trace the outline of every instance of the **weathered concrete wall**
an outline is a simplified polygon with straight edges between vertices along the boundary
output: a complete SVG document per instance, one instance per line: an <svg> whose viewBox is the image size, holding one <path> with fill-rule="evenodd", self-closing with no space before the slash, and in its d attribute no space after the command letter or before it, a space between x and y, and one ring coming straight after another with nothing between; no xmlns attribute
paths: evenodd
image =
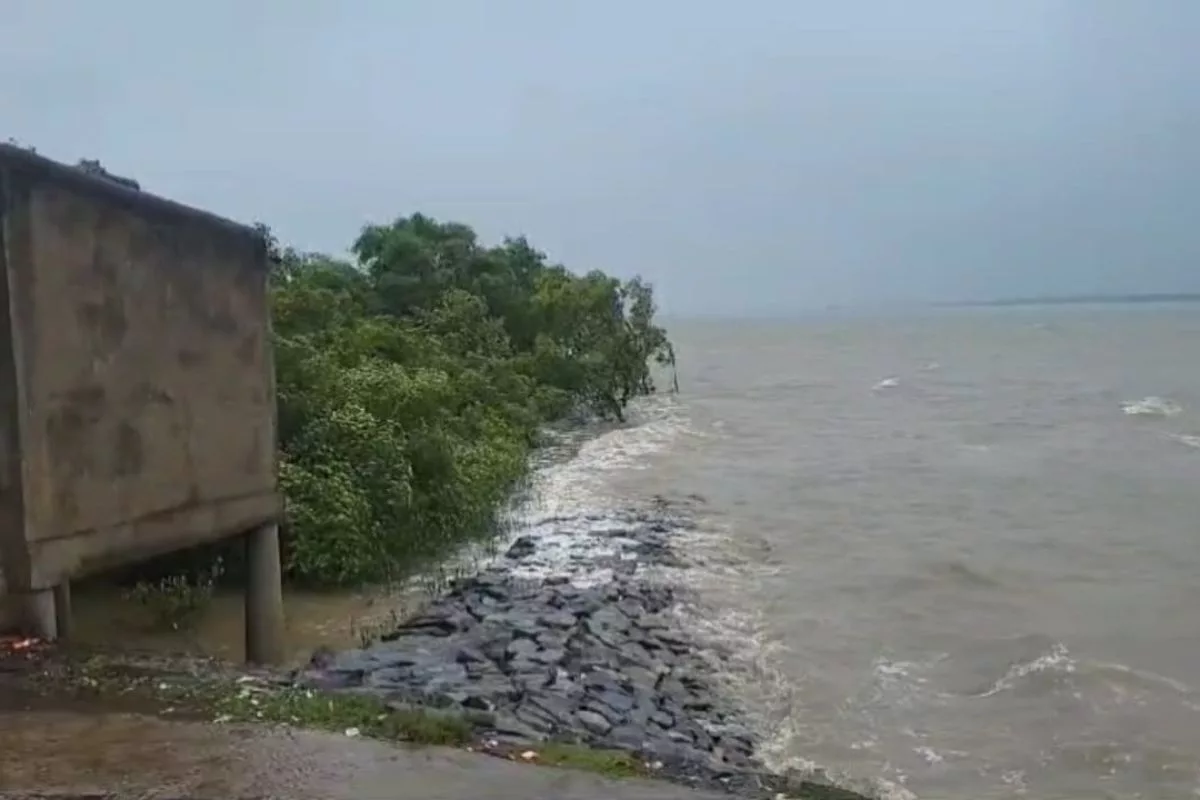
<svg viewBox="0 0 1200 800"><path fill-rule="evenodd" d="M0 272L4 277L0 297L0 554L9 591L44 588L72 576L238 533L279 516L275 463L275 412L263 241L253 230L12 148L0 147Z"/></svg>

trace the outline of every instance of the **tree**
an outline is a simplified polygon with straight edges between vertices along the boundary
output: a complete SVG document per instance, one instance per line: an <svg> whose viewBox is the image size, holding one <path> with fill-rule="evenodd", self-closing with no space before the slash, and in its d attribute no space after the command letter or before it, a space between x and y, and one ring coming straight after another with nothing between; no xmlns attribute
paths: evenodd
<svg viewBox="0 0 1200 800"><path fill-rule="evenodd" d="M497 512L525 476L529 452L540 425L577 413L621 420L631 400L654 391L649 362L674 359L665 332L655 325L652 287L637 278L625 283L597 271L580 276L551 263L522 237L483 247L472 228L415 214L387 225L366 227L353 245L356 264L282 248L264 226L271 261L272 309L275 330L282 482L286 498L285 554L289 576L312 583L353 583L397 577L495 530Z"/></svg>

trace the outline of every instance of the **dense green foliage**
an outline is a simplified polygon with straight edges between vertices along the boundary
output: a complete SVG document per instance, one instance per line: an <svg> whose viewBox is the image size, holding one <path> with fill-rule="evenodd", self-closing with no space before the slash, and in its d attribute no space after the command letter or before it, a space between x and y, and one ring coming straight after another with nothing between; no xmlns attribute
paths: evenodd
<svg viewBox="0 0 1200 800"><path fill-rule="evenodd" d="M580 277L553 263L521 237L484 247L470 227L417 215L365 229L352 246L353 262L282 248L264 225L273 267L270 276L279 418L280 472L286 507L283 544L286 574L297 582L331 585L384 581L402 576L495 529L497 513L524 476L537 433L545 424L571 416L621 420L631 399L654 392L650 363L673 363L674 353L664 331L654 323L655 304L650 286L638 279L623 282L596 270ZM168 595L167 611L190 610L220 575L241 569L240 551L226 542L133 565L114 574L119 581L135 583L135 598ZM76 168L138 190L138 181L110 174L99 161L83 159Z"/></svg>
<svg viewBox="0 0 1200 800"><path fill-rule="evenodd" d="M364 230L352 248L356 264L279 248L272 238L271 281L281 449L281 478L286 498L285 565L291 578L320 585L389 580L494 529L496 513L525 474L528 453L542 424L574 414L620 419L631 399L654 391L649 364L674 358L664 331L655 325L651 287L637 279L623 282L596 271L580 276L550 262L523 239L510 239L498 246L483 246L469 227L416 215Z"/></svg>

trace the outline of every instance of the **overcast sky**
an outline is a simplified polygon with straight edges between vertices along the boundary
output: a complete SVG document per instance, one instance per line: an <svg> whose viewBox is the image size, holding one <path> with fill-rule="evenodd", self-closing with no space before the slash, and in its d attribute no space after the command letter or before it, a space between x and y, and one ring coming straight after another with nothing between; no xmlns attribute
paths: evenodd
<svg viewBox="0 0 1200 800"><path fill-rule="evenodd" d="M262 220L299 248L343 251L362 225L418 210L470 223L488 240L520 232L568 266L648 276L672 313L783 313L815 307L1053 293L1200 290L1200 0L336 0L214 0L183 4L149 0L8 0L0 22L0 131L65 161L91 156L153 191L245 221Z"/></svg>

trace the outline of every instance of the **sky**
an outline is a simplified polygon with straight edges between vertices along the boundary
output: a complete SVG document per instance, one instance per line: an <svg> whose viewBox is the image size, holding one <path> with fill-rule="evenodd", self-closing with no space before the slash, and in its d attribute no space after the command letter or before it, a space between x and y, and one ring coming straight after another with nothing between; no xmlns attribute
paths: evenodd
<svg viewBox="0 0 1200 800"><path fill-rule="evenodd" d="M137 0L12 0L0 25L0 133L70 163L87 156L154 192L243 221L265 221L285 241L305 250L344 252L361 227L418 211L471 224L486 242L521 233L569 268L646 276L669 314L778 315L818 308L1051 294L1200 291L1200 1L1180 0L358 0L208 0L202 4Z"/></svg>

